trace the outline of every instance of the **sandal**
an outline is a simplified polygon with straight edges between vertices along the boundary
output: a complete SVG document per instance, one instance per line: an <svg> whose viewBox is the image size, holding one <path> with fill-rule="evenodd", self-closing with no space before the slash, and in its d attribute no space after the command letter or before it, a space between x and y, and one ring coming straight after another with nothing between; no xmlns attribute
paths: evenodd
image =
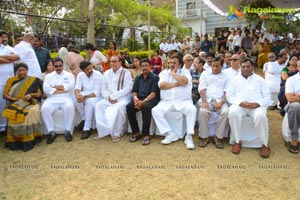
<svg viewBox="0 0 300 200"><path fill-rule="evenodd" d="M223 149L224 147L222 140L218 138L215 136L213 140L213 142L216 148Z"/></svg>
<svg viewBox="0 0 300 200"><path fill-rule="evenodd" d="M96 140L100 140L101 138L98 137L100 136L96 136L92 139Z"/></svg>
<svg viewBox="0 0 300 200"><path fill-rule="evenodd" d="M288 150L290 153L297 154L299 153L299 146L290 145Z"/></svg>
<svg viewBox="0 0 300 200"><path fill-rule="evenodd" d="M112 136L112 140L110 141L115 142L119 142L121 138L120 136Z"/></svg>
<svg viewBox="0 0 300 200"><path fill-rule="evenodd" d="M199 146L203 148L207 146L210 142L210 138L209 137L205 139L201 139L203 140L199 143Z"/></svg>
<svg viewBox="0 0 300 200"><path fill-rule="evenodd" d="M142 141L142 145L149 145L151 141L150 137L144 137Z"/></svg>
<svg viewBox="0 0 300 200"><path fill-rule="evenodd" d="M141 138L143 136L140 134L136 134L132 136L129 140L131 142L135 142Z"/></svg>

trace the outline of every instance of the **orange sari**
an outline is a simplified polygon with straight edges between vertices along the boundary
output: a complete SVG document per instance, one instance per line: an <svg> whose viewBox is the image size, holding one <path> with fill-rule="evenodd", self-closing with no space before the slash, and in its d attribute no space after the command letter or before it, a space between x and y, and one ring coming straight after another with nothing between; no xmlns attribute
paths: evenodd
<svg viewBox="0 0 300 200"><path fill-rule="evenodd" d="M108 58L108 62L106 64L105 62L106 67L106 71L107 70L111 68L110 65L110 61L111 57L116 55L119 56L120 52L117 50L113 50L109 49L107 50L106 51L106 57Z"/></svg>

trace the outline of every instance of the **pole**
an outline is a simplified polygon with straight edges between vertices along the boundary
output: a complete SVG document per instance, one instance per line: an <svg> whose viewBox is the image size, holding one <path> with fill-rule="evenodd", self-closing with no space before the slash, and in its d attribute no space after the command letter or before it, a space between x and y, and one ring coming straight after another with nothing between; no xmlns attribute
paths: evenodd
<svg viewBox="0 0 300 200"><path fill-rule="evenodd" d="M94 0L89 0L89 4L88 21L88 25L87 38L87 42L94 44L95 43L94 32Z"/></svg>
<svg viewBox="0 0 300 200"><path fill-rule="evenodd" d="M148 58L151 59L151 51L150 53L151 49L151 41L150 26L150 0L148 0Z"/></svg>

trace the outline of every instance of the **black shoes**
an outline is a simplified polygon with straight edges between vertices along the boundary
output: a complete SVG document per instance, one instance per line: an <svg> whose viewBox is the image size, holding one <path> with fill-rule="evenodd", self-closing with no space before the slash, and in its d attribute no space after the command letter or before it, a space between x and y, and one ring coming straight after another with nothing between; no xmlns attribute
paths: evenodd
<svg viewBox="0 0 300 200"><path fill-rule="evenodd" d="M72 140L72 136L70 132L71 131L65 131L65 138L67 142L71 142Z"/></svg>
<svg viewBox="0 0 300 200"><path fill-rule="evenodd" d="M56 133L54 131L50 131L52 132L49 132L49 136L47 140L47 144L52 144L54 141L56 137Z"/></svg>
<svg viewBox="0 0 300 200"><path fill-rule="evenodd" d="M82 141L83 140L89 138L91 134L91 131L89 130L87 131L83 131L82 135L81 136Z"/></svg>
<svg viewBox="0 0 300 200"><path fill-rule="evenodd" d="M75 128L78 129L83 129L85 122L83 119Z"/></svg>

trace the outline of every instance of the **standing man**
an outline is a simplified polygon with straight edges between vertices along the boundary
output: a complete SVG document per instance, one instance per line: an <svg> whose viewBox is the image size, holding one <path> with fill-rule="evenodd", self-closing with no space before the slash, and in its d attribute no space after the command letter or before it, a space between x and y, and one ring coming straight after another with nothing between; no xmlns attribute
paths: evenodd
<svg viewBox="0 0 300 200"><path fill-rule="evenodd" d="M218 51L221 51L221 47L225 47L223 48L226 49L227 38L226 37L224 34L224 30L221 30L219 36L217 38L218 47Z"/></svg>
<svg viewBox="0 0 300 200"><path fill-rule="evenodd" d="M168 47L168 43L165 41L167 41L166 38L163 38L162 41L159 46L160 50L163 51L163 52L166 56L169 50Z"/></svg>
<svg viewBox="0 0 300 200"><path fill-rule="evenodd" d="M213 45L211 41L208 40L208 34L206 34L204 35L204 39L201 43L201 44L200 48L202 52L203 51L207 53L209 53L210 49L213 49Z"/></svg>
<svg viewBox="0 0 300 200"><path fill-rule="evenodd" d="M75 114L75 109L73 100L72 95L72 91L74 90L75 80L73 75L69 72L63 70L63 61L60 57L53 60L53 64L55 69L55 71L47 75L44 82L43 87L44 92L47 96L47 98L44 102L41 108L41 112L42 118L49 134L48 141L47 139L47 144L53 143L56 137L56 133L54 131L54 122L52 114L57 110L62 109L64 114L65 134L65 138L67 142L72 141L71 129L72 127Z"/></svg>
<svg viewBox="0 0 300 200"><path fill-rule="evenodd" d="M270 154L270 149L268 143L269 128L268 124L267 111L267 107L270 103L270 92L269 88L263 78L253 73L254 69L254 64L252 60L248 58L241 61L241 74L234 77L229 83L226 93L226 99L231 105L229 109L229 114L228 116L231 129L231 136L236 141L232 149L232 153L236 154L240 154L241 144L242 122L242 118L248 115L253 118L254 125L256 130L259 135L260 140L262 147L260 155L264 158L268 158Z"/></svg>
<svg viewBox="0 0 300 200"><path fill-rule="evenodd" d="M13 49L8 43L8 33L7 32L2 30L1 32L0 30L0 35L2 35L1 38L2 36L2 40L1 44L9 48Z"/></svg>
<svg viewBox="0 0 300 200"><path fill-rule="evenodd" d="M34 35L27 33L29 34L25 34L22 41L14 47L15 51L20 55L20 62L23 62L27 64L28 66L28 75L31 76L37 77L41 79L42 79L42 74L40 66L37 58L32 46L33 43L35 38Z"/></svg>
<svg viewBox="0 0 300 200"><path fill-rule="evenodd" d="M215 145L215 147L220 149L224 148L223 142L224 132L226 126L228 122L228 106L226 102L225 95L225 90L227 86L227 76L222 72L223 59L219 57L215 57L213 61L212 66L212 72L205 72L201 75L200 79L199 92L201 97L201 101L199 113L198 117L199 125L199 135L201 139L199 146L202 147L206 147L209 142L210 142L209 119L211 116L212 112L216 112L218 115L218 119L216 125L216 129L214 135L213 142Z"/></svg>
<svg viewBox="0 0 300 200"><path fill-rule="evenodd" d="M123 134L124 128L126 121L126 106L130 100L130 95L132 88L132 80L131 73L127 70L122 67L122 63L119 56L112 56L110 61L111 65L111 69L108 70L104 73L101 86L101 92L103 99L96 104L95 112L96 120L96 124L98 132L98 137L93 139L99 139L111 134L112 142L118 142Z"/></svg>
<svg viewBox="0 0 300 200"><path fill-rule="evenodd" d="M40 36L35 36L34 42L33 43L34 51L38 60L42 73L44 73L47 69L47 64L50 59L50 54L48 50L49 49L44 48L41 43Z"/></svg>
<svg viewBox="0 0 300 200"><path fill-rule="evenodd" d="M285 94L288 101L288 104L285 106L285 110L288 114L288 120L289 128L291 131L292 140L289 147L289 152L290 152L294 154L298 154L299 152L299 147L298 143L300 122L300 116L299 118L300 112L300 63L298 60L297 68L299 72L296 74L287 79L286 84Z"/></svg>
<svg viewBox="0 0 300 200"><path fill-rule="evenodd" d="M88 61L81 61L80 64L80 69L83 71L78 74L74 91L75 95L76 101L75 105L80 114L84 124L83 131L82 136L81 134L81 139L86 139L90 137L91 133L90 129L91 129L92 120L94 115L94 108L96 104L101 98L100 91L101 87L102 75L99 71L95 70L92 64Z"/></svg>
<svg viewBox="0 0 300 200"><path fill-rule="evenodd" d="M158 85L160 89L160 93L161 101L152 110L152 115L159 130L161 134L166 134L166 138L160 142L163 144L170 144L170 143L178 140L179 138L172 130L166 118L165 117L166 113L173 111L178 111L185 115L186 119L187 127L185 140L186 148L189 149L194 149L193 136L194 132L194 128L196 117L196 107L193 105L191 97L192 85L191 76L189 71L185 69L181 69L183 64L183 61L181 57L177 55L171 56L170 64L170 68L160 78Z"/></svg>
<svg viewBox="0 0 300 200"><path fill-rule="evenodd" d="M14 71L13 62L17 61L19 59L19 55L17 55L13 49L6 46L2 44L3 37L3 33L4 32L0 31L0 133L5 131L6 129L7 122L5 117L3 117L1 113L2 113L6 105L6 101L7 100L3 99L3 94L7 79L10 77L14 76Z"/></svg>
<svg viewBox="0 0 300 200"><path fill-rule="evenodd" d="M244 32L245 36L242 38L241 43L241 48L245 49L245 52L246 50L248 56L251 57L252 53L252 39L249 35L250 33L248 29L245 29Z"/></svg>
<svg viewBox="0 0 300 200"><path fill-rule="evenodd" d="M142 74L138 76L135 80L132 92L132 100L126 107L127 114L132 131L133 135L130 139L130 142L135 142L142 137L143 138L142 145L146 145L150 144L150 139L149 132L151 120L152 114L151 116L151 111L154 106L156 106L159 101L159 94L158 81L159 79L157 75L151 73L151 63L149 59L143 59L141 62ZM140 130L137 123L136 112L142 111L142 118L143 122L142 131L141 135Z"/></svg>

